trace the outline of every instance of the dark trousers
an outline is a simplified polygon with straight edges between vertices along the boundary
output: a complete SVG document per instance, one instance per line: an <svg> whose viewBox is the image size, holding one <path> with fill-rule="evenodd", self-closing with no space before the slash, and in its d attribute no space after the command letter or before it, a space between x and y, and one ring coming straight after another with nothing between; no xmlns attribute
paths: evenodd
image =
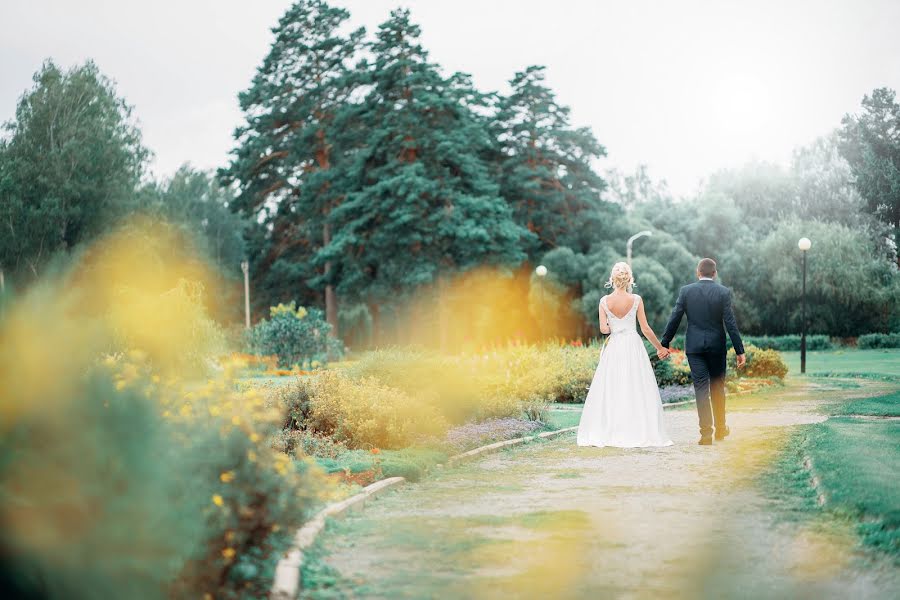
<svg viewBox="0 0 900 600"><path fill-rule="evenodd" d="M699 419L700 432L702 437L711 437L713 433L713 422L717 430L723 431L726 425L725 414L725 388L726 354L718 352L708 352L706 353L688 353L687 357L691 371L696 398L696 403Z"/></svg>

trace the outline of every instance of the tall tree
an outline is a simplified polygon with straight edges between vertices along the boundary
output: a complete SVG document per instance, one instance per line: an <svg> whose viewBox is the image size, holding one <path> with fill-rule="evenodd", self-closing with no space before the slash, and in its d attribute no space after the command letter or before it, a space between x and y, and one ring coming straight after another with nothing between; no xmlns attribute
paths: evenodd
<svg viewBox="0 0 900 600"><path fill-rule="evenodd" d="M892 89L880 88L863 97L861 113L857 115L845 115L840 133L842 153L849 163L855 176L857 189L866 201L870 212L894 228L894 241L900 246L900 106Z"/></svg>
<svg viewBox="0 0 900 600"><path fill-rule="evenodd" d="M490 147L490 137L471 107L481 102L467 78L459 74L444 78L419 43L420 28L410 22L408 10L396 10L380 28L369 48L372 59L367 65L369 92L355 108L354 120L361 124L359 149L348 173L348 193L343 203L334 210L335 236L319 259L340 262L341 289L369 303L377 323L377 307L422 284L432 283L444 275L485 263L518 264L524 257L521 248L529 233L515 224L481 155Z"/></svg>
<svg viewBox="0 0 900 600"><path fill-rule="evenodd" d="M114 83L104 76L92 61L65 71L48 59L34 76L34 87L26 92L18 103L15 119L4 126L7 136L0 143L0 268L34 277L52 254L69 249L96 234L109 219L119 215L132 198L149 153L142 145L140 132L131 118L131 108L117 94Z"/></svg>
<svg viewBox="0 0 900 600"><path fill-rule="evenodd" d="M559 104L552 90L544 84L544 67L533 66L515 75L511 82L512 92L499 100L494 132L499 144L497 161L502 195L512 207L517 222L537 235L537 241L530 253L533 258L555 247L568 246L582 253L591 242L603 236L605 222L622 210L600 199L606 183L594 170L591 162L605 155L605 151L588 128L574 128L570 122L569 108Z"/></svg>
<svg viewBox="0 0 900 600"><path fill-rule="evenodd" d="M255 218L258 230L250 233L254 279L267 301L303 298L297 285L307 285L324 290L327 319L335 336L338 330L338 311L333 264L329 259L315 269L311 260L317 251L331 242L330 212L342 201L342 192L335 182L340 175L339 113L347 107L358 83L353 76L352 64L364 34L362 28L344 36L338 31L349 17L349 12L331 6L322 0L299 0L290 7L273 30L275 39L268 54L257 71L250 88L240 95L240 104L247 122L234 133L237 143L230 166L221 173L225 182L237 182L239 191L233 207Z"/></svg>

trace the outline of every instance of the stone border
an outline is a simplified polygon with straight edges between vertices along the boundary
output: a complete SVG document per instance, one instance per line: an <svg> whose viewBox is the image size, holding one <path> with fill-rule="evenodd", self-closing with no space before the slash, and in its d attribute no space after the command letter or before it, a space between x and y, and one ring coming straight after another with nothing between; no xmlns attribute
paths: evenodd
<svg viewBox="0 0 900 600"><path fill-rule="evenodd" d="M342 501L328 505L297 531L291 547L277 564L273 583L269 595L270 600L296 600L300 586L300 571L303 561L303 552L312 545L319 533L323 530L328 517L339 517L348 512L361 509L367 500L386 490L404 484L407 480L402 477L393 477L378 481L364 488L362 492Z"/></svg>
<svg viewBox="0 0 900 600"><path fill-rule="evenodd" d="M568 432L577 430L577 426L557 430L549 431L534 435L510 439L479 447L450 457L447 462L448 466L456 466L483 456L497 452L506 448L519 445L537 439L547 439Z"/></svg>

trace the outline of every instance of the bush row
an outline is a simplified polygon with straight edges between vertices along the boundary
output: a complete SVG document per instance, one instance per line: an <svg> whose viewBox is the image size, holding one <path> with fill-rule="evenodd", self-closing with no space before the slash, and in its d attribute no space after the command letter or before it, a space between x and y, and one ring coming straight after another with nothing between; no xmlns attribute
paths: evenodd
<svg viewBox="0 0 900 600"><path fill-rule="evenodd" d="M900 331L893 333L876 333L866 334L859 337L857 342L860 349L889 348L900 348Z"/></svg>
<svg viewBox="0 0 900 600"><path fill-rule="evenodd" d="M766 350L789 351L800 351L801 335L783 335L781 336L742 336L742 340L745 346L752 345L760 349ZM807 350L827 350L836 348L840 346L828 336L816 334L807 336ZM672 341L670 348L684 350L684 335L678 335ZM727 346L731 347L730 339Z"/></svg>

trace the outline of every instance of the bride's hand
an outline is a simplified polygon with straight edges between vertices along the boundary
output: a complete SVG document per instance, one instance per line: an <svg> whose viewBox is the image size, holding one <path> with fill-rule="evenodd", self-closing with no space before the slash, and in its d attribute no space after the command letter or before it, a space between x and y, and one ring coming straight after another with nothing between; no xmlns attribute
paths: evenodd
<svg viewBox="0 0 900 600"><path fill-rule="evenodd" d="M663 360L667 358L670 354L670 350L662 346L657 349L657 355L660 360Z"/></svg>

